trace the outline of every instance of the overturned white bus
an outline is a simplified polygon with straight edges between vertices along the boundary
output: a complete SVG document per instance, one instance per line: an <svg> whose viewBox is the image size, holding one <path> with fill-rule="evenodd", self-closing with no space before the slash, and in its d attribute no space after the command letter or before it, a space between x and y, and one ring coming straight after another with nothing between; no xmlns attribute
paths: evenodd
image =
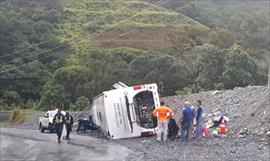
<svg viewBox="0 0 270 161"><path fill-rule="evenodd" d="M99 126L101 130L111 138L114 139L126 138L144 136L153 135L155 132L154 128L156 127L156 119L152 115L153 110L160 105L159 101L158 88L156 84L147 84L129 87L124 84L120 82L113 85L116 89L104 92L93 99L93 105L92 110L94 123Z"/></svg>

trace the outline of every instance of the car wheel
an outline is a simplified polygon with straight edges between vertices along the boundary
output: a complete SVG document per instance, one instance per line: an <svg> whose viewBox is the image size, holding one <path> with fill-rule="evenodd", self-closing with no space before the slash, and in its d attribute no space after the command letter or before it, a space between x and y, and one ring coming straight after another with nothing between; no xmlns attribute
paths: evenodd
<svg viewBox="0 0 270 161"><path fill-rule="evenodd" d="M39 125L39 130L42 132L40 133L44 133L44 129L45 130L42 126L42 124Z"/></svg>

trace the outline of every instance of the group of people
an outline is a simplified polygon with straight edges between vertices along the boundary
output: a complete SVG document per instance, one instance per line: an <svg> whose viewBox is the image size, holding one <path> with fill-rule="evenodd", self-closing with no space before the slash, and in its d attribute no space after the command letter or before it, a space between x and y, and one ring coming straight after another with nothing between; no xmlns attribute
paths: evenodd
<svg viewBox="0 0 270 161"><path fill-rule="evenodd" d="M197 100L197 109L196 109L187 101L184 102L184 107L182 110L181 115L178 122L180 126L181 130L181 141L186 142L186 143L192 138L194 129L194 123L196 120L196 132L194 136L194 138L199 138L202 136L203 120L202 115L203 111L202 104L201 100ZM157 140L160 141L163 139L165 141L167 140L169 128L168 130L168 121L172 120L174 116L172 110L167 106L166 106L164 101L160 101L160 106L153 111L153 116L157 118L158 122L157 127L158 127L157 136ZM67 111L65 115L61 112L61 109L57 109L57 113L55 115L53 119L53 121L58 139L58 143L61 143L61 140L64 124L66 128L66 139L69 140L70 138L70 132L71 132L74 121L72 116ZM77 130L79 130L80 126L79 125ZM86 127L85 124L84 127Z"/></svg>
<svg viewBox="0 0 270 161"><path fill-rule="evenodd" d="M199 138L202 136L203 120L202 114L203 114L202 102L201 100L197 100L197 109L196 109L191 105L189 101L185 101L184 103L184 107L182 110L181 115L178 122L180 126L181 130L181 141L185 142L186 143L192 138L194 129L194 123L196 120L196 132L194 136L194 138ZM158 123L157 140L160 141L163 139L165 142L167 140L168 132L168 123L169 119L173 119L173 113L171 109L167 106L166 106L164 101L160 101L160 107L156 108L153 112L153 116L154 116L158 119Z"/></svg>
<svg viewBox="0 0 270 161"><path fill-rule="evenodd" d="M64 124L66 128L66 136L65 136L68 141L70 138L70 136L69 136L72 129L72 126L74 122L73 117L68 113L70 112L66 112L65 116L61 111L61 109L57 109L57 113L55 115L53 119L53 121L55 128L58 139L58 143L61 143L61 138L63 130Z"/></svg>

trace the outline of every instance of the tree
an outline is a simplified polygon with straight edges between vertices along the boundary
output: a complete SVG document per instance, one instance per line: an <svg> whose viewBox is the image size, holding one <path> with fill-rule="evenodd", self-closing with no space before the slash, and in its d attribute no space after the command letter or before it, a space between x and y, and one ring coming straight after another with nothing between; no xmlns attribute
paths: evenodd
<svg viewBox="0 0 270 161"><path fill-rule="evenodd" d="M5 103L10 106L12 105L16 105L17 106L22 104L23 102L23 101L19 94L15 91L4 91L3 96L4 103Z"/></svg>
<svg viewBox="0 0 270 161"><path fill-rule="evenodd" d="M209 32L210 43L218 46L221 48L228 48L233 45L233 44L235 40L233 33L229 32L228 30L222 29L217 29L215 30L211 30L213 31Z"/></svg>
<svg viewBox="0 0 270 161"><path fill-rule="evenodd" d="M201 66L202 70L198 78L198 83L205 89L214 89L214 85L222 82L221 77L222 74L224 70L225 56L224 52L218 47L214 45L210 44L203 44L205 45L195 47L193 51L198 56L196 59L198 66Z"/></svg>
<svg viewBox="0 0 270 161"><path fill-rule="evenodd" d="M150 54L152 55L147 55L139 56L131 62L130 66L130 70L131 78L136 80L138 84L147 83L153 83L153 82L157 83L161 81L163 82L164 88L163 95L173 95L175 91L179 88L184 87L186 84L186 72L185 72L183 67L177 61L173 56L165 55L154 55Z"/></svg>
<svg viewBox="0 0 270 161"><path fill-rule="evenodd" d="M224 86L227 89L231 89L235 87L244 87L248 85L252 85L256 84L256 78L258 75L258 68L254 60L243 51L240 46L234 46L236 47L230 49L228 52L226 59L224 72L222 74L222 78Z"/></svg>
<svg viewBox="0 0 270 161"><path fill-rule="evenodd" d="M43 64L37 61L33 61L25 64L20 64L18 68L15 64L9 65L5 65L1 67L0 68L0 90L4 91L5 90L9 90L16 91L22 98L25 102L28 99L38 100L40 98L40 94L42 86L50 79L51 75L51 74L46 68Z"/></svg>
<svg viewBox="0 0 270 161"><path fill-rule="evenodd" d="M90 102L88 98L84 96L82 96L78 98L75 104L75 109L73 110L81 110L79 111L85 110L89 110L90 104Z"/></svg>
<svg viewBox="0 0 270 161"><path fill-rule="evenodd" d="M106 65L107 63L103 77L104 86L108 89L109 88L115 83L121 81L119 82L123 82L127 84L134 84L133 78L132 80L130 77L129 70L129 66L132 61L136 58L135 53L138 54L138 51L135 51L128 48L118 48L111 51L111 52L109 60L107 60Z"/></svg>
<svg viewBox="0 0 270 161"><path fill-rule="evenodd" d="M60 68L54 72L54 80L58 83L62 85L67 93L68 98L69 96L70 101L74 103L76 98L82 95L79 93L88 93L92 91L81 91L84 90L88 90L83 88L77 88L83 86L86 84L90 83L92 79L92 76L89 68L82 66L67 66L69 67L64 67Z"/></svg>
<svg viewBox="0 0 270 161"><path fill-rule="evenodd" d="M66 97L66 93L63 86L57 83L52 81L49 81L43 86L42 91L42 95L40 101L39 108L43 110L49 110L53 109L57 107L59 107L63 104L64 104Z"/></svg>

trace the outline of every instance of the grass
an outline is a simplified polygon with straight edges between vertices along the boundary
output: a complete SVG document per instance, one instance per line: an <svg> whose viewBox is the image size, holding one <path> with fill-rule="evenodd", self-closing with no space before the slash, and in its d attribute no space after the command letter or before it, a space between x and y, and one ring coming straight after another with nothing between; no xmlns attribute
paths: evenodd
<svg viewBox="0 0 270 161"><path fill-rule="evenodd" d="M74 1L70 3L65 3L64 5L69 8L72 8L80 10L93 10L97 11L112 10L122 10L122 11L126 10L130 10L139 11L144 9L149 8L149 10L153 10L158 11L156 10L163 11L167 9L161 7L155 6L148 8L153 4L150 4L146 2L141 0L142 1L136 0L138 1L132 0L129 1L125 0L101 0L91 0L93 1L85 0L82 0L78 1Z"/></svg>
<svg viewBox="0 0 270 161"><path fill-rule="evenodd" d="M125 34L125 38L137 40L135 42L113 41L110 44L102 42L112 39L112 35L120 35L131 30L128 29L134 27L142 31L148 31L144 33L144 37L151 38L153 33L163 32L169 26L174 26L176 27L184 25L194 25L204 27L200 23L180 13L175 12L159 6L152 6L152 4L144 0L82 0L78 1L66 0L62 0L63 2L66 18L61 28L62 33L59 39L64 39L71 42L70 43L72 47L74 45L72 40L76 37L80 37L80 42L76 43L87 42L92 43L101 42L102 47L133 47L140 49L162 47L166 47L167 43L164 44L162 40L162 35L152 42L158 44L153 46L149 39L146 44L141 36L136 34ZM106 30L100 38L92 37L94 33L102 32ZM118 23L138 13L141 13L136 16L122 23ZM150 27L154 31L148 32ZM141 38L143 43L139 42ZM160 43L156 43L157 40ZM132 33L137 33L136 31Z"/></svg>
<svg viewBox="0 0 270 161"><path fill-rule="evenodd" d="M13 124L20 124L24 122L27 116L28 115L19 108L14 108L16 109L12 110L12 113L9 119L8 123Z"/></svg>
<svg viewBox="0 0 270 161"><path fill-rule="evenodd" d="M128 9L124 10L104 10L100 11L92 10L81 10L69 8L70 9L66 9L66 14L70 16L67 22L72 22L74 26L75 25L81 25L86 23L97 24L100 26L107 25L111 25L122 21L123 20L128 18L136 14L138 14L138 15L129 20L122 24L131 23L137 23L139 22L144 24L148 24L148 23L152 24L157 19L161 19L156 23L171 24L195 24L199 25L199 23L179 13L174 12L162 11L157 10L151 11L147 10L142 12L137 10Z"/></svg>

